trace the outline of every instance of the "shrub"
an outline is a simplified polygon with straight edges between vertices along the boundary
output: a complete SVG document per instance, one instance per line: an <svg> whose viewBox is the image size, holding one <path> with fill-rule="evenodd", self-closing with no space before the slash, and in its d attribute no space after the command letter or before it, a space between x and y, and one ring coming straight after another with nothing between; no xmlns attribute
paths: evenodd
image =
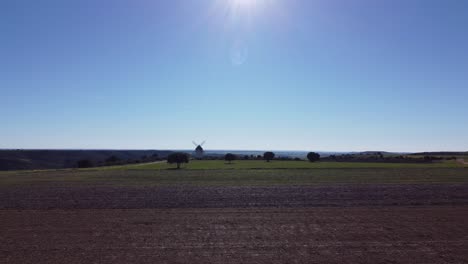
<svg viewBox="0 0 468 264"><path fill-rule="evenodd" d="M176 152L169 155L167 161L170 164L177 164L177 169L180 169L180 164L185 163L189 163L189 154L180 152Z"/></svg>
<svg viewBox="0 0 468 264"><path fill-rule="evenodd" d="M236 155L235 155L231 153L227 153L224 158L224 159L230 163L234 160L238 159L237 158Z"/></svg>
<svg viewBox="0 0 468 264"><path fill-rule="evenodd" d="M270 160L273 160L275 156L275 153L271 152L265 152L263 156L264 159L268 162L270 162Z"/></svg>
<svg viewBox="0 0 468 264"><path fill-rule="evenodd" d="M320 160L320 155L317 153L313 152L309 152L307 155L307 159L311 162L314 162Z"/></svg>

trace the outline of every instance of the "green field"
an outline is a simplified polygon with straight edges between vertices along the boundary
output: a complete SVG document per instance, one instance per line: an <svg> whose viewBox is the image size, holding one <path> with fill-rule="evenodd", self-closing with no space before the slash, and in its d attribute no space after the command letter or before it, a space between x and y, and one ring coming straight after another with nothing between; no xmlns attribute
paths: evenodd
<svg viewBox="0 0 468 264"><path fill-rule="evenodd" d="M195 160L187 164L183 164L182 168L186 170L233 170L266 169L341 169L376 168L450 168L463 167L462 165L453 161L428 163L374 163L352 162L317 162L313 163L306 161L279 161L277 160L269 162L261 160L246 160L233 161L231 164L221 160L205 160L199 161ZM164 162L154 163L134 165L130 165L118 167L112 167L108 169L123 169L128 170L132 169L145 170L163 170L172 169L176 167L175 165L168 164Z"/></svg>
<svg viewBox="0 0 468 264"><path fill-rule="evenodd" d="M72 185L101 186L106 185L129 186L155 186L178 185L214 186L236 186L301 185L352 183L360 184L375 183L468 183L468 168L454 162L426 164L359 163L343 163L333 162L313 163L297 161L274 161L269 163L262 161L238 161L228 165L223 161L193 161L180 170L174 170L174 166L163 163L144 164L87 169L79 170L75 169L61 170L0 172L0 186L25 185L37 186L43 185L67 186Z"/></svg>

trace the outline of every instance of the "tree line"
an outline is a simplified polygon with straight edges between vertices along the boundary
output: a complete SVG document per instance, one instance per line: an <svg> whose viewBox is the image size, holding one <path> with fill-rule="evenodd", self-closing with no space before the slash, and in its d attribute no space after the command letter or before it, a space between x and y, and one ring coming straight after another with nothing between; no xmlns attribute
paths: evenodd
<svg viewBox="0 0 468 264"><path fill-rule="evenodd" d="M167 161L170 164L175 164L177 165L177 169L180 169L181 164L188 163L189 163L190 159L190 155L187 153L180 152L176 152L169 155ZM263 156L259 156L267 162L270 162L275 159L276 154L274 152L268 151L263 154ZM320 155L317 153L313 152L309 152L307 155L307 159L311 162L315 162L320 160ZM236 155L232 153L228 153L224 155L224 160L231 164L233 160L234 161L239 159L238 155ZM248 156L244 156L244 159L246 159L245 157L249 157ZM294 159L297 160L301 160L298 158Z"/></svg>
<svg viewBox="0 0 468 264"><path fill-rule="evenodd" d="M135 160L123 160L118 157L113 155L101 162L95 163L89 159L84 159L77 161L77 168L89 168L101 166L106 166L121 165L161 160L158 156L158 154L154 154L151 156L142 156L141 159ZM286 159L284 158L276 158L276 153L269 151L261 155L253 156L255 155L236 155L232 153L228 153L224 155L224 160L230 163L236 160L241 160L239 159L248 160L252 159L259 160L265 160L266 162L270 162L275 159ZM190 155L188 153L180 152L176 152L168 155L167 160L168 164L176 164L178 169L180 169L181 164L189 163L190 159ZM320 160L320 154L313 152L308 152L307 158L310 162L314 162ZM296 158L293 160L300 160L302 159Z"/></svg>

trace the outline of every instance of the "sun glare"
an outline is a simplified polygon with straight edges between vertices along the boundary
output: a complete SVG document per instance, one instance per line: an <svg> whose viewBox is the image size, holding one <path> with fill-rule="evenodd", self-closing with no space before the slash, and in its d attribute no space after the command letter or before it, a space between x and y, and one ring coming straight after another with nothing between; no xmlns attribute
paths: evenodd
<svg viewBox="0 0 468 264"><path fill-rule="evenodd" d="M213 12L223 23L223 28L227 34L230 34L230 50L229 54L232 65L239 66L244 64L248 61L249 53L249 37L255 29L257 22L262 22L262 17L266 15L276 1L277 0L214 0Z"/></svg>
<svg viewBox="0 0 468 264"><path fill-rule="evenodd" d="M250 8L256 5L257 0L229 0L231 1L231 5L236 7L239 8Z"/></svg>
<svg viewBox="0 0 468 264"><path fill-rule="evenodd" d="M242 5L245 6L250 4L254 1L252 0L231 0L235 3L234 4L238 5Z"/></svg>
<svg viewBox="0 0 468 264"><path fill-rule="evenodd" d="M252 3L253 2L255 1L252 0L234 0L240 5L248 5Z"/></svg>

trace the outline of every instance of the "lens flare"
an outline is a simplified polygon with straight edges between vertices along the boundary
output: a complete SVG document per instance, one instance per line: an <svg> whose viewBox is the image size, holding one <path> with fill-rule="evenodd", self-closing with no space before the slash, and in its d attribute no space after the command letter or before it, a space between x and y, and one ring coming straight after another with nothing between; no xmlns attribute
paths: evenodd
<svg viewBox="0 0 468 264"><path fill-rule="evenodd" d="M244 41L238 40L236 41L235 41L231 48L230 57L231 57L231 61L234 66L239 66L243 64L247 61L248 57L248 47Z"/></svg>

